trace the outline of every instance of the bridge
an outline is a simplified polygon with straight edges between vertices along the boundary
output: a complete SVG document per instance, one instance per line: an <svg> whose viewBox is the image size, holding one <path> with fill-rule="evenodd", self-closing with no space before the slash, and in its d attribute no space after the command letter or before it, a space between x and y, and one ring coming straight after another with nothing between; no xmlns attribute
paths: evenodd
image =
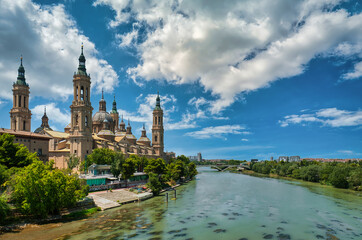
<svg viewBox="0 0 362 240"><path fill-rule="evenodd" d="M218 164L210 166L212 169L215 169L219 171L224 171L228 169L229 168L233 167L237 167L237 170L241 171L243 168L249 170L250 170L250 166L246 164L242 164L241 166L239 165L229 165L221 164Z"/></svg>
<svg viewBox="0 0 362 240"><path fill-rule="evenodd" d="M223 171L231 167L237 167L237 165L212 165L211 168L213 169L217 169L219 171Z"/></svg>

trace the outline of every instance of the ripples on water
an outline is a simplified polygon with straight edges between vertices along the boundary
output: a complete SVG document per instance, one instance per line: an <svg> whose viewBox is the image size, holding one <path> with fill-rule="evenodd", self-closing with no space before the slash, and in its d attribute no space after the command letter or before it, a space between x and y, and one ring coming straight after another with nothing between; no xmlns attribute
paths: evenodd
<svg viewBox="0 0 362 240"><path fill-rule="evenodd" d="M362 239L362 198L350 192L306 183L298 183L275 179L253 177L240 174L222 173L203 167L198 169L200 173L197 179L177 189L177 199L166 203L164 195L144 202L128 205L98 213L88 219L55 225L45 225L33 231L27 229L20 233L3 236L15 239L53 239L57 237L61 239L206 239L301 239ZM173 197L173 192L169 192L169 198Z"/></svg>

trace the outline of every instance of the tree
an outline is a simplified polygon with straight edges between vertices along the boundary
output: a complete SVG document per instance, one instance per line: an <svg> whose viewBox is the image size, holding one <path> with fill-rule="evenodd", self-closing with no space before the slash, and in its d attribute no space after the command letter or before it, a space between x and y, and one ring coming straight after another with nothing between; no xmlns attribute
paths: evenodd
<svg viewBox="0 0 362 240"><path fill-rule="evenodd" d="M65 175L62 171L53 168L52 163L46 165L39 161L34 161L32 164L19 171L10 181L10 185L13 190L11 196L12 200L20 210L27 214L44 217L50 214L58 214L61 208L74 206L77 201L87 195L89 187L86 184L84 180L80 180L76 175Z"/></svg>
<svg viewBox="0 0 362 240"><path fill-rule="evenodd" d="M192 179L198 174L195 163L194 162L190 162L192 163L189 163L188 167L189 179Z"/></svg>
<svg viewBox="0 0 362 240"><path fill-rule="evenodd" d="M127 180L131 177L132 177L135 172L135 164L132 158L127 158L124 162L122 166L122 177L126 182L126 188L127 186Z"/></svg>
<svg viewBox="0 0 362 240"><path fill-rule="evenodd" d="M78 166L80 162L79 156L78 158L77 156L73 154L71 155L70 155L66 161L67 161L67 163L68 169L72 170Z"/></svg>
<svg viewBox="0 0 362 240"><path fill-rule="evenodd" d="M180 160L186 164L189 164L190 162L189 158L183 155L180 156L179 157L178 155L177 160Z"/></svg>
<svg viewBox="0 0 362 240"><path fill-rule="evenodd" d="M0 164L0 191L3 187L5 186L3 186L5 182L9 179L10 175L10 171L8 170L6 166Z"/></svg>
<svg viewBox="0 0 362 240"><path fill-rule="evenodd" d="M5 221L5 219L8 214L10 210L10 208L8 204L7 205L7 200L5 194L1 194L3 195L0 195L0 223L4 223Z"/></svg>
<svg viewBox="0 0 362 240"><path fill-rule="evenodd" d="M154 173L160 176L160 175L165 173L166 167L164 160L160 158L156 158L158 159L150 159L148 163L147 167L145 167L144 171L147 173Z"/></svg>
<svg viewBox="0 0 362 240"><path fill-rule="evenodd" d="M122 171L123 165L125 161L125 160L124 156L122 152L116 152L114 158L113 162L112 162L110 170L113 175L113 176L118 178L120 174Z"/></svg>
<svg viewBox="0 0 362 240"><path fill-rule="evenodd" d="M149 187L153 193L154 195L158 195L162 189L162 183L161 183L157 174L151 172L147 175L149 175L148 184L147 182L147 187Z"/></svg>
<svg viewBox="0 0 362 240"><path fill-rule="evenodd" d="M14 143L15 136L8 134L4 134L0 135L0 163L8 168L17 167L23 167L28 165L32 163L33 161L38 160L37 154L35 153L30 153L28 149L28 148L21 144L21 145Z"/></svg>
<svg viewBox="0 0 362 240"><path fill-rule="evenodd" d="M333 171L330 175L328 179L328 180L334 187L341 188L348 188L348 183L347 178L349 173L349 169L347 167L343 167L337 166L339 167L335 167Z"/></svg>
<svg viewBox="0 0 362 240"><path fill-rule="evenodd" d="M180 165L178 165L174 162L172 162L167 165L166 170L167 179L170 181L179 181L181 178L181 174L182 170L180 169Z"/></svg>
<svg viewBox="0 0 362 240"><path fill-rule="evenodd" d="M347 181L348 181L350 187L360 191L362 190L361 185L362 187L362 168L360 167L351 171Z"/></svg>
<svg viewBox="0 0 362 240"><path fill-rule="evenodd" d="M113 161L115 154L116 153L112 150L107 148L98 148L93 150L92 154L88 155L87 160L87 165L89 166L94 163L98 165L111 165Z"/></svg>

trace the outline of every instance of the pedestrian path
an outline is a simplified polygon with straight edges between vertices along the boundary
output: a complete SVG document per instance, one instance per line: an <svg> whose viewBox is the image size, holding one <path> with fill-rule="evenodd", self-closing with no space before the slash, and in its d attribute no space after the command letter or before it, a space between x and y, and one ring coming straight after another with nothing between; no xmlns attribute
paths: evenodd
<svg viewBox="0 0 362 240"><path fill-rule="evenodd" d="M147 192L138 194L128 191L124 189L120 189L118 190L114 190L111 192L109 191L95 192L88 195L93 198L95 204L103 210L109 209L112 208L117 207L123 204L132 202L145 200L152 197L154 195L151 193Z"/></svg>

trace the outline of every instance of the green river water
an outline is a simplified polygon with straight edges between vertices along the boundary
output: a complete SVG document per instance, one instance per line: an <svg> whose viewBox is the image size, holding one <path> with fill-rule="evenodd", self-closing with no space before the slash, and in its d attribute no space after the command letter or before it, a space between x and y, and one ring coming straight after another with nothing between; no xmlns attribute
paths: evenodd
<svg viewBox="0 0 362 240"><path fill-rule="evenodd" d="M55 223L29 227L18 233L4 234L0 238L5 239L134 239L225 239L230 240L251 239L362 239L362 194L309 183L294 182L277 179L253 177L241 174L218 172L207 167L200 167L196 180L177 188L177 200L170 200L174 193L169 191L170 199L166 204L164 195L139 203L128 204L121 207L97 213L87 219L63 223Z"/></svg>

